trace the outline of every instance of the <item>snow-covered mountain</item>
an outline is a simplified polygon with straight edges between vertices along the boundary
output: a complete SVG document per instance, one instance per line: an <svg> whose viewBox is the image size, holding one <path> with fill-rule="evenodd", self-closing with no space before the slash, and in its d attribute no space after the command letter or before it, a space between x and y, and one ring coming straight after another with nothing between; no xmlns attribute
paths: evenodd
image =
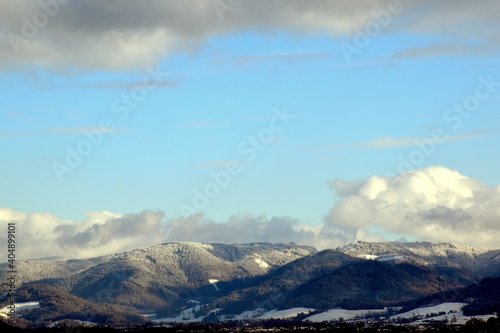
<svg viewBox="0 0 500 333"><path fill-rule="evenodd" d="M252 243L248 244L212 244L181 242L171 242L101 257L84 259L56 259L18 262L18 284L27 285L34 284L51 286L87 301L114 304L136 312L171 318L236 318L240 316L259 316L292 312L279 312L286 309L314 309L318 314L334 308L349 310L366 309L382 309L388 306L401 306L448 292L447 302L457 302L453 292L489 277L500 276L500 250L490 251L455 244L409 243L378 243L358 242L319 252L312 247L289 244ZM6 264L0 266L0 279L5 280Z"/></svg>
<svg viewBox="0 0 500 333"><path fill-rule="evenodd" d="M464 283L477 281L485 277L492 276L496 276L500 274L500 251L491 251L484 249L473 248L469 246L447 243L441 243L435 244L428 242L391 242L373 243L358 241L336 249L355 257L383 261L397 261L401 262L405 261L432 268L444 274L460 279Z"/></svg>
<svg viewBox="0 0 500 333"><path fill-rule="evenodd" d="M472 268L477 266L477 257L489 251L485 249L478 249L463 245L447 243L441 243L435 244L428 242L386 242L374 243L359 241L337 248L338 250L360 258L382 260L408 260L425 265L450 264L459 265Z"/></svg>
<svg viewBox="0 0 500 333"><path fill-rule="evenodd" d="M239 280L265 274L274 267L280 267L299 258L318 252L315 248L293 244L254 243L241 245L191 243L187 242L171 242L121 253L96 258L43 261L19 261L17 266L18 276L18 284L39 283L52 285L79 297L92 301L117 304L142 310L168 308L191 298L213 298L223 289L228 287L223 282L233 281L231 285L237 285ZM2 274L8 271L4 265L0 265L0 279L5 280ZM214 284L215 279L220 282Z"/></svg>

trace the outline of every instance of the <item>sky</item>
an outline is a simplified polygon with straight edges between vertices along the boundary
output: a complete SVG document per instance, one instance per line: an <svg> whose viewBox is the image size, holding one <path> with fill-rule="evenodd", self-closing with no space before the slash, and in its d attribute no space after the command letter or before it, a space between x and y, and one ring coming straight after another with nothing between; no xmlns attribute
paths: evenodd
<svg viewBox="0 0 500 333"><path fill-rule="evenodd" d="M255 241L295 242L327 249L357 240L377 241L392 240L451 242L496 249L500 232L500 182L498 144L500 129L500 5L497 1L325 0L152 0L147 2L83 0L0 1L0 212L2 223L17 222L20 258L99 255L167 241L190 241L240 243Z"/></svg>

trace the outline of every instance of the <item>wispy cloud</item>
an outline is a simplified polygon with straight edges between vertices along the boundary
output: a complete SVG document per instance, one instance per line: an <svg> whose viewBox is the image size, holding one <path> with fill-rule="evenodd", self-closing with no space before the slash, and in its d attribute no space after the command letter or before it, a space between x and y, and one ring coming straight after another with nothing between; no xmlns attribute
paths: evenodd
<svg viewBox="0 0 500 333"><path fill-rule="evenodd" d="M202 162L197 164L198 167L206 168L221 167L226 167L229 163L233 163L235 161L233 160L211 160L213 161L208 161ZM237 161L241 166L242 162Z"/></svg>
<svg viewBox="0 0 500 333"><path fill-rule="evenodd" d="M309 147L312 150L330 150L353 149L386 149L410 147L417 145L420 142L434 139L431 137L378 137L367 141L352 143L342 143L329 145ZM487 134L498 133L500 130L478 130L476 131L472 131L459 133L447 136L447 139L443 142L455 142L473 139Z"/></svg>
<svg viewBox="0 0 500 333"><path fill-rule="evenodd" d="M114 90L129 91L144 84L144 80L140 79L124 79L92 81L88 81L82 80L82 82L75 83L71 80L66 81L58 79L57 80L53 77L40 77L33 79L28 76L25 76L35 88L42 90L53 90L55 89L60 90L81 89L104 90ZM179 75L171 75L159 82L155 82L155 89L160 88L166 89L179 87L186 79L188 77L184 75Z"/></svg>
<svg viewBox="0 0 500 333"><path fill-rule="evenodd" d="M99 127L58 127L56 128L52 128L36 131L0 131L0 137L7 138L24 137L28 137L44 135L80 135L86 132L102 131ZM134 130L133 128L121 127L114 127L112 133L123 133L130 132Z"/></svg>
<svg viewBox="0 0 500 333"><path fill-rule="evenodd" d="M132 80L128 81L120 80L114 81L107 81L91 82L76 84L72 84L61 86L58 88L75 89L85 88L92 89L101 89L124 90L130 90L138 86L144 85L142 80ZM155 88L175 88L179 86L183 80L180 76L175 78L170 78L161 82L155 82Z"/></svg>
<svg viewBox="0 0 500 333"><path fill-rule="evenodd" d="M94 131L98 131L102 130L98 127L60 127L56 128L52 128L44 130L39 132L40 134L57 135L71 135L80 134L85 131L90 132ZM114 127L113 132L114 133L121 133L130 132L134 130L133 128L123 127L117 127L119 128Z"/></svg>
<svg viewBox="0 0 500 333"><path fill-rule="evenodd" d="M230 126L231 124L230 122L212 121L190 121L182 124L181 126L185 128L217 128Z"/></svg>
<svg viewBox="0 0 500 333"><path fill-rule="evenodd" d="M251 63L268 62L276 62L285 61L291 63L308 60L306 61L325 59L330 59L336 57L336 55L332 53L324 52L320 52L316 53L294 53L272 54L252 54L231 58L230 61L236 65L241 66L247 65ZM224 62L227 63L228 59L224 59Z"/></svg>
<svg viewBox="0 0 500 333"><path fill-rule="evenodd" d="M413 47L405 49L391 56L390 59L408 59L432 57L449 56L480 56L478 57L494 56L499 54L498 48L486 45L479 47L476 45L472 45L458 44L455 42L448 44L430 45L422 47Z"/></svg>

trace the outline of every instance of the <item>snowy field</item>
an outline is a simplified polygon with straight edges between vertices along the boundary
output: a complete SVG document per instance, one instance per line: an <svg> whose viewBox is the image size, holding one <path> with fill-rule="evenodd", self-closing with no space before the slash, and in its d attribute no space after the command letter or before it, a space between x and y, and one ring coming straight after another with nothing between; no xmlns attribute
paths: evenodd
<svg viewBox="0 0 500 333"><path fill-rule="evenodd" d="M460 312L461 308L468 304L464 303L443 303L438 305L429 307L425 307L414 309L410 311L392 316L391 315L391 319L403 318L410 319L416 316L425 316L429 314L443 312L447 314L451 312Z"/></svg>
<svg viewBox="0 0 500 333"><path fill-rule="evenodd" d="M435 306L418 308L407 312L391 316L391 319L403 318L410 319L416 316L421 316L426 317L427 315L436 314L440 312L445 312L446 314L420 319L414 322L417 324L423 323L427 321L438 321L447 320L453 323L458 324L465 324L469 319L474 318L481 319L486 321L491 317L496 317L492 313L491 315L473 316L465 316L461 308L468 304L464 303L443 303Z"/></svg>
<svg viewBox="0 0 500 333"><path fill-rule="evenodd" d="M39 302L37 301L33 301L29 302L25 302L15 303L16 315L17 316L23 312L33 309L40 308ZM0 309L0 315L5 318L10 311L11 310L7 307L3 307L5 308Z"/></svg>
<svg viewBox="0 0 500 333"><path fill-rule="evenodd" d="M174 317L168 317L164 318L154 319L153 322L161 323L166 322L187 323L200 322L203 320L204 316L195 317L195 312L199 311L201 308L200 304L196 306L191 308L189 308L183 311L178 315Z"/></svg>
<svg viewBox="0 0 500 333"><path fill-rule="evenodd" d="M309 313L310 311L314 311L316 310L312 308L308 308L298 307L297 308L293 308L284 310L273 310L269 311L258 317L260 319L283 319L296 317L299 314L305 313Z"/></svg>
<svg viewBox="0 0 500 333"><path fill-rule="evenodd" d="M98 324L94 322L86 321L79 320L73 319L73 321L78 323L83 326L98 326ZM57 327L59 325L59 321L56 321L46 327L50 328Z"/></svg>
<svg viewBox="0 0 500 333"><path fill-rule="evenodd" d="M336 309L332 309L325 312L313 315L304 319L312 322L335 321L339 320L341 318L344 320L349 320L354 318L358 316L364 316L370 313L376 313L385 314L386 310L377 309L369 310L352 310Z"/></svg>
<svg viewBox="0 0 500 333"><path fill-rule="evenodd" d="M390 318L395 320L399 318L406 319L411 319L415 317L421 317L414 322L418 324L434 320L447 320L452 321L457 324L465 324L466 321L472 318L476 318L486 320L495 315L489 315L470 317L463 314L462 308L467 303L444 303L435 306L425 307L414 309L410 311L391 316ZM221 315L218 320L239 320L262 319L286 319L295 317L299 314L308 313L316 310L311 308L298 307L284 310L276 310L266 311L260 308L250 311L246 311L236 315ZM304 319L313 322L336 321L341 319L346 321L353 320L358 317L376 314L382 316L386 314L387 309L357 310L331 309L324 312L310 316ZM201 322L204 318L204 316L195 317L195 313L201 309L200 305L185 310L175 317L156 319L152 320L159 323L164 322L191 323L194 322ZM437 314L441 312L445 312L445 314L429 317L433 314ZM217 308L209 312L212 313L218 311Z"/></svg>

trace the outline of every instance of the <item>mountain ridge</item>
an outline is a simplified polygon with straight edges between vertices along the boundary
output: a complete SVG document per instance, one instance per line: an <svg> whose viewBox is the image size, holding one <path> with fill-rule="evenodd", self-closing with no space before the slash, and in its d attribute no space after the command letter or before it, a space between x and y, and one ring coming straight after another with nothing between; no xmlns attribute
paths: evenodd
<svg viewBox="0 0 500 333"><path fill-rule="evenodd" d="M247 278L264 274L274 267L281 266L298 258L317 252L315 248L293 244L250 243L246 244L233 244L181 242L169 242L104 256L84 259L71 259L51 261L17 261L18 283L23 285L30 284L43 283L54 286L88 300L122 305L128 307L145 310L156 309L173 305L177 300L192 296L191 291L202 288L199 293L205 293L209 297L217 290L210 281L228 281L240 278ZM0 268L0 279L7 270L4 263Z"/></svg>
<svg viewBox="0 0 500 333"><path fill-rule="evenodd" d="M221 314L236 314L261 308L267 310L297 307L324 309L339 307L353 310L401 305L422 298L468 286L488 277L500 276L500 250L489 251L456 244L420 242L386 242L374 243L358 241L341 247L319 251L312 247L298 245L294 243L258 243L236 244L181 242L169 242L94 258L33 261L21 261L17 264L22 285L46 284L90 302L119 305L127 311L138 313L155 313L159 316L171 316L191 307L193 303L205 305L197 311L209 314L216 310ZM5 270L0 266L0 279Z"/></svg>

